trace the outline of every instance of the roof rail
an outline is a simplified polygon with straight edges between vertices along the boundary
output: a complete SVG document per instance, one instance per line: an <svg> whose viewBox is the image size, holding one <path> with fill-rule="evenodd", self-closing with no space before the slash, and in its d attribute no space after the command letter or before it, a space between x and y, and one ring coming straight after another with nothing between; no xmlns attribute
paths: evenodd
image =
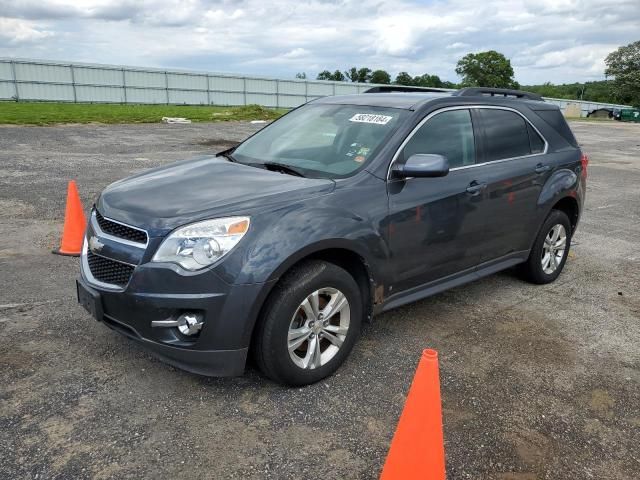
<svg viewBox="0 0 640 480"><path fill-rule="evenodd" d="M372 87L364 91L363 93L377 93L400 92L420 92L424 93L433 92L437 92L442 93L448 91L444 89L425 87L406 86L400 85L386 85L384 86L378 86Z"/></svg>
<svg viewBox="0 0 640 480"><path fill-rule="evenodd" d="M541 95L535 93L518 90L500 88L478 87L472 87L468 88L463 88L454 93L455 96L501 96L506 98L513 97L520 99L524 99L540 101L544 101Z"/></svg>

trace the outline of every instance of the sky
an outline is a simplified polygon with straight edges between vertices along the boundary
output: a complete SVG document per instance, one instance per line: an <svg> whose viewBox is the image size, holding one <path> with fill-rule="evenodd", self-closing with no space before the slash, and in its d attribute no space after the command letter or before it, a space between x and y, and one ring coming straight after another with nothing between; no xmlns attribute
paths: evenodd
<svg viewBox="0 0 640 480"><path fill-rule="evenodd" d="M353 66L387 70L393 77L402 70L416 76L425 73L438 75L444 80L459 82L454 70L457 61L467 53L494 50L501 52L511 60L516 80L522 84L577 82L604 79L604 57L618 47L640 39L640 0L539 0L535 1L471 0L310 0L0 0L0 56L195 70L293 78L298 71L313 79L322 70L346 69Z"/></svg>

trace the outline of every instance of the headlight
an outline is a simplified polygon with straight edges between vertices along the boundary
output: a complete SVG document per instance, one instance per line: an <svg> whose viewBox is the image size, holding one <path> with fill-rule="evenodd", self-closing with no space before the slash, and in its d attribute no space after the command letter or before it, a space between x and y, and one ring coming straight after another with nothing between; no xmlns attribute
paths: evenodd
<svg viewBox="0 0 640 480"><path fill-rule="evenodd" d="M151 262L168 262L175 263L190 271L199 270L214 263L230 251L242 238L248 230L250 221L249 217L231 217L204 221L184 226L171 233L162 243Z"/></svg>

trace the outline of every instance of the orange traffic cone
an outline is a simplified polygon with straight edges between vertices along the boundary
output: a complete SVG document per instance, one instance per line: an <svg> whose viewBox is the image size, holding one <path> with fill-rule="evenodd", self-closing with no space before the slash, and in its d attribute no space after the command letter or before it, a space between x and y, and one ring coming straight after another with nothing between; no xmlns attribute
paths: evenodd
<svg viewBox="0 0 640 480"><path fill-rule="evenodd" d="M445 464L438 360L437 351L428 349L423 351L422 357L419 363L402 412L381 476L381 480L445 480Z"/></svg>
<svg viewBox="0 0 640 480"><path fill-rule="evenodd" d="M73 256L80 256L86 225L86 220L75 181L71 180L68 185L67 199L63 232L59 250L53 250L53 253L62 255Z"/></svg>

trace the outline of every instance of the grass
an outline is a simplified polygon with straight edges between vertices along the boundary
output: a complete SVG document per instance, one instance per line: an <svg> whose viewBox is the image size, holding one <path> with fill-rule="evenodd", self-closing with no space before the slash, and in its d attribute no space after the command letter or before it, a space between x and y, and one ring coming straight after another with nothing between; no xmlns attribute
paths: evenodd
<svg viewBox="0 0 640 480"><path fill-rule="evenodd" d="M577 121L596 122L615 122L614 120L609 118L595 117L576 117L570 116L572 117L566 117L564 118L568 121Z"/></svg>
<svg viewBox="0 0 640 480"><path fill-rule="evenodd" d="M102 123L106 124L127 123L156 123L161 122L162 117L184 117L196 122L273 120L287 111L283 109L270 109L256 105L236 107L210 106L154 105L89 104L57 103L36 103L0 102L0 124L31 125L48 125L70 123Z"/></svg>

